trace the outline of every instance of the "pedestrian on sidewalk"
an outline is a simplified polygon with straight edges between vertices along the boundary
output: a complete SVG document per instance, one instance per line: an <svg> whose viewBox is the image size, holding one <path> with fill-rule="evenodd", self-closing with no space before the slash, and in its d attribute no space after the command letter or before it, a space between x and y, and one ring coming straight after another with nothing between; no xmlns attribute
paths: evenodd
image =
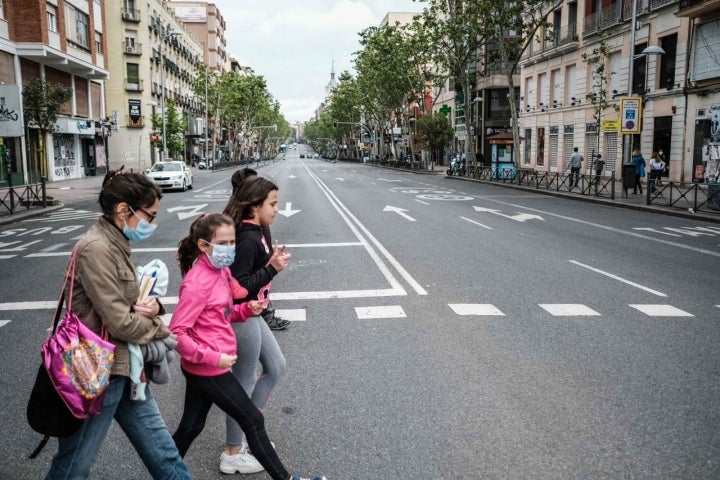
<svg viewBox="0 0 720 480"><path fill-rule="evenodd" d="M650 170L651 193L655 193L656 189L656 185L661 185L661 175L665 168L665 163L659 157L658 151L651 154L650 166Z"/></svg>
<svg viewBox="0 0 720 480"><path fill-rule="evenodd" d="M640 194L644 193L643 192L641 182L641 178L645 178L645 172L646 162L642 155L641 151L638 147L633 151L632 162L635 167L635 176L634 189L633 193L637 194L639 189Z"/></svg>
<svg viewBox="0 0 720 480"><path fill-rule="evenodd" d="M58 450L45 479L87 479L113 420L117 422L141 458L151 477L155 479L192 479L171 437L149 387L145 391L145 399L133 399L131 393L129 342L142 345L169 337L170 331L159 317L165 311L156 296L149 296L140 302L135 267L131 259L130 241L140 241L151 236L157 226L156 219L162 194L160 189L144 175L139 173L123 173L122 170L108 172L104 179L98 200L103 214L78 242L72 303L74 311L86 325L99 334L103 326L107 329L110 341L116 346L110 384L106 391L100 413L85 420L79 430L71 436L58 438Z"/></svg>
<svg viewBox="0 0 720 480"><path fill-rule="evenodd" d="M579 184L579 175L582 165L583 157L578 151L578 147L574 147L573 152L574 152L571 156L569 162L570 171L569 184L569 190L573 190L571 189Z"/></svg>
<svg viewBox="0 0 720 480"><path fill-rule="evenodd" d="M262 177L250 176L243 181L232 196L224 212L234 221L236 229L235 248L235 260L230 268L232 275L248 292L246 299L259 299L269 300L270 281L289 265L290 254L276 245L272 249L263 232L263 226L268 230L277 212L277 186ZM279 381L286 367L286 360L271 329L273 325L259 315L248 319L245 323L232 325L236 336L238 361L232 368L232 373L259 410L264 409L273 390ZM242 430L234 418L228 417L226 421L226 435L225 448L221 455L220 470L226 473L246 473L254 470L259 464L247 447ZM274 326L285 328L290 321L276 318L287 323ZM263 367L259 377L257 373L258 361Z"/></svg>
<svg viewBox="0 0 720 480"><path fill-rule="evenodd" d="M260 465L259 471L265 470L275 480L302 480L299 476L290 475L280 460L266 432L263 415L251 400L229 369L238 361L235 336L230 322L243 322L260 314L264 303L259 300L244 301L238 304L234 300L247 298L247 292L233 277L229 269L235 257L235 234L234 221L224 214L207 214L196 219L191 226L189 235L179 242L178 259L183 277L179 292L179 299L170 324L171 331L177 335L177 350L181 356L181 370L186 379L186 390L182 418L173 438L180 454L184 457L195 438L202 432L210 408L215 405L239 422ZM312 480L325 480L324 476Z"/></svg>
<svg viewBox="0 0 720 480"><path fill-rule="evenodd" d="M596 176L600 177L601 176L604 169L605 162L602 158L602 155L598 153L596 157L596 165L595 163L596 171Z"/></svg>

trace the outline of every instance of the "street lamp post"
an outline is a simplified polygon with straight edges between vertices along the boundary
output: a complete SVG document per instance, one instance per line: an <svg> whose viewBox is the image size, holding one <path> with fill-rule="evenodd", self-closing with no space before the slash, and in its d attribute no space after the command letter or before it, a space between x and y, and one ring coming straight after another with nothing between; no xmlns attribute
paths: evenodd
<svg viewBox="0 0 720 480"><path fill-rule="evenodd" d="M207 170L208 168L209 170L208 147L209 140L208 137L209 130L208 119L208 73L209 72L205 71L205 109L204 116L205 114L204 123L204 130L205 128L204 137L204 159Z"/></svg>
<svg viewBox="0 0 720 480"><path fill-rule="evenodd" d="M172 30L166 34L160 36L160 56L162 64L160 69L161 97L162 132L163 148L161 152L161 161L164 161L167 147L166 136L166 123L165 100L165 87L164 80L165 60L163 54L165 41L170 38L178 35L182 35L182 32L176 30Z"/></svg>
<svg viewBox="0 0 720 480"><path fill-rule="evenodd" d="M484 100L482 96L476 96L472 101L474 108L473 124L473 128L471 132L474 138L472 144L474 145L474 149L472 161L473 167L473 172L477 167L476 162L478 145L477 144L477 109L482 108L481 105ZM470 176L470 168L467 168L467 175ZM470 140L468 137L468 141ZM469 164L469 160L467 163Z"/></svg>

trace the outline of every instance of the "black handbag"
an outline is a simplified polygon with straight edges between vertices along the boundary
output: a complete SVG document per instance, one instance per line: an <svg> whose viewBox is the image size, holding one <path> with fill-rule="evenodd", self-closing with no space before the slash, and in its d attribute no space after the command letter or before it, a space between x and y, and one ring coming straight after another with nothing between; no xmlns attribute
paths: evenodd
<svg viewBox="0 0 720 480"><path fill-rule="evenodd" d="M51 437L65 437L73 434L83 425L83 420L77 418L71 413L53 385L43 363L41 363L28 402L26 413L28 423L33 430L45 436L37 447L29 456L30 459L36 458ZM55 313L53 332L57 327L65 296L63 291Z"/></svg>

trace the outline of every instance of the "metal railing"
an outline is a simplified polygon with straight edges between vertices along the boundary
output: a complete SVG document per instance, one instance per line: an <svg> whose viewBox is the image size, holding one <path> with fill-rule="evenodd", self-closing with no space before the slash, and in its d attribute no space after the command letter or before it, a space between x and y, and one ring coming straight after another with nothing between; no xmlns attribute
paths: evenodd
<svg viewBox="0 0 720 480"><path fill-rule="evenodd" d="M16 186L12 186L12 176L8 176L8 186L0 188L0 206L5 208L11 215L21 207L29 209L33 206L40 206L44 208L47 206L46 184L44 178L41 178L40 183L28 184Z"/></svg>
<svg viewBox="0 0 720 480"><path fill-rule="evenodd" d="M702 211L720 214L720 184L698 184L686 185L664 180L662 186L654 186L654 180L649 180L646 192L646 205L652 205L665 206L683 209L687 209L693 212Z"/></svg>

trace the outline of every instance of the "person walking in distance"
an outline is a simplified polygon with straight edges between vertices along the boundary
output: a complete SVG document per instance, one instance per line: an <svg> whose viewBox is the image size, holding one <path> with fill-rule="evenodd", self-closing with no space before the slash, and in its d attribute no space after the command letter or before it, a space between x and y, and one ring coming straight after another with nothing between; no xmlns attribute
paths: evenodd
<svg viewBox="0 0 720 480"><path fill-rule="evenodd" d="M659 157L658 152L654 152L651 154L650 167L650 177L649 179L651 183L651 193L655 193L657 191L656 184L661 183L660 179L661 175L665 168L665 163Z"/></svg>
<svg viewBox="0 0 720 480"><path fill-rule="evenodd" d="M253 403L229 369L238 361L235 336L230 322L242 322L260 314L264 302L257 300L234 302L247 296L247 292L233 277L229 269L235 257L235 234L234 221L224 214L207 214L196 219L191 226L189 235L179 242L178 259L183 277L179 292L179 298L170 323L170 330L177 335L177 349L181 357L181 370L186 379L186 388L182 418L173 438L180 454L184 457L196 437L202 432L209 410L214 404L240 424L258 461L273 480L303 480L299 476L290 475L279 458L265 430L263 414ZM327 480L322 475L312 480Z"/></svg>
<svg viewBox="0 0 720 480"><path fill-rule="evenodd" d="M571 189L579 184L579 174L582 165L583 157L578 151L578 147L574 147L573 152L574 152L571 156L569 162L570 171L569 184L569 190L573 190Z"/></svg>
<svg viewBox="0 0 720 480"><path fill-rule="evenodd" d="M109 334L109 340L116 346L110 384L106 391L100 413L85 420L79 430L71 436L58 438L58 451L45 478L47 480L87 479L113 420L117 422L139 455L152 478L159 480L192 479L168 431L149 386L146 387L144 400L132 398L132 383L130 377L130 357L128 342L143 345L169 337L170 331L158 316L165 311L155 295L140 301L135 268L131 260L130 241L141 241L151 236L157 226L161 190L142 173L123 173L122 168L117 171L110 171L104 178L98 201L103 214L78 242L72 303L74 311L86 325L98 333L104 326Z"/></svg>
<svg viewBox="0 0 720 480"><path fill-rule="evenodd" d="M290 254L276 244L271 249L262 228L269 229L277 214L278 190L276 185L262 177L252 176L243 181L229 200L224 213L232 217L236 227L236 257L230 268L232 275L248 292L247 299L258 299L269 300L270 283L276 275L289 265ZM256 316L233 326L237 340L237 353L239 360L232 368L233 373L258 409L263 409L286 367L285 358L267 322L261 316ZM241 428L232 417L227 417L225 450L221 455L220 470L226 473L257 471L259 465L245 442ZM258 360L263 368L259 377L257 373Z"/></svg>
<svg viewBox="0 0 720 480"><path fill-rule="evenodd" d="M639 148L635 148L633 152L632 158L632 162L635 167L635 173L634 194L638 194L638 188L641 195L643 192L641 182L641 178L645 176L645 171L646 163Z"/></svg>
<svg viewBox="0 0 720 480"><path fill-rule="evenodd" d="M279 331L287 329L291 322L276 315L276 311L270 300L267 306L263 311L261 315L271 330ZM257 172L255 170L248 168L243 168L235 172L231 178L233 193L240 187L245 179L257 176ZM269 225L261 225L261 228L263 236L267 245L272 245L272 238Z"/></svg>
<svg viewBox="0 0 720 480"><path fill-rule="evenodd" d="M603 159L602 160L602 155L598 153L596 157L596 165L595 163L596 171L596 176L598 177L602 176L602 171L603 173L605 163Z"/></svg>

